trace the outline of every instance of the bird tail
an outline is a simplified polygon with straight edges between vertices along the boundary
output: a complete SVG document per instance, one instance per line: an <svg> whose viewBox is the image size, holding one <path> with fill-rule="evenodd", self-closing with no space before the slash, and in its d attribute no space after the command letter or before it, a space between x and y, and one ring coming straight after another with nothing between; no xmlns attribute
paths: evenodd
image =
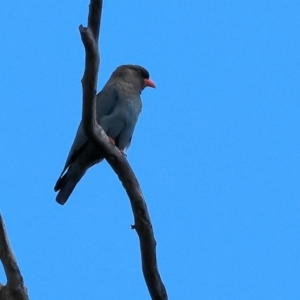
<svg viewBox="0 0 300 300"><path fill-rule="evenodd" d="M60 176L55 185L54 189L56 192L59 191L56 197L56 200L59 204L64 205L73 191L75 187L80 180L83 176L85 174L86 170L80 170L77 168L72 164L68 169L66 173Z"/></svg>

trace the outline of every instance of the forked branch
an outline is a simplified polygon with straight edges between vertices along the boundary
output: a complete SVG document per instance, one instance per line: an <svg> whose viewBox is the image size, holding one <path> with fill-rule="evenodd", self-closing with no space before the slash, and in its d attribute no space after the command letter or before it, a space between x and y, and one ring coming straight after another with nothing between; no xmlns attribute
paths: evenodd
<svg viewBox="0 0 300 300"><path fill-rule="evenodd" d="M99 152L103 153L106 159L120 179L129 197L134 216L135 225L133 227L137 232L139 237L143 272L148 289L152 299L163 300L167 299L167 295L166 290L159 274L156 257L156 243L150 218L145 200L141 189L137 179L126 158L121 154L119 150L110 144L105 133L96 121L96 100L97 82L100 58L99 55L98 43L102 6L102 0L91 0L89 8L88 27L84 27L80 25L79 29L86 53L85 65L85 69L82 81L83 95L82 122L85 134L91 141L99 147Z"/></svg>

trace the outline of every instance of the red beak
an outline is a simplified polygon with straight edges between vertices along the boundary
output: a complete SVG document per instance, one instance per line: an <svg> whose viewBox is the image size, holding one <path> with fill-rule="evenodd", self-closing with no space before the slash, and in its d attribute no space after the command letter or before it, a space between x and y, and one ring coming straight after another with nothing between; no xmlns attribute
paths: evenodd
<svg viewBox="0 0 300 300"><path fill-rule="evenodd" d="M144 79L145 87L149 86L148 87L156 88L155 84L154 83L151 79Z"/></svg>

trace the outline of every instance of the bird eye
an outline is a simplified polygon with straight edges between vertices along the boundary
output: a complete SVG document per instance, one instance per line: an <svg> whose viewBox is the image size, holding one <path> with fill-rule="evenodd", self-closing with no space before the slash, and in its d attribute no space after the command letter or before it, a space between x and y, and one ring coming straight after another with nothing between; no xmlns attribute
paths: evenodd
<svg viewBox="0 0 300 300"><path fill-rule="evenodd" d="M139 69L137 70L140 75L142 75L142 71Z"/></svg>

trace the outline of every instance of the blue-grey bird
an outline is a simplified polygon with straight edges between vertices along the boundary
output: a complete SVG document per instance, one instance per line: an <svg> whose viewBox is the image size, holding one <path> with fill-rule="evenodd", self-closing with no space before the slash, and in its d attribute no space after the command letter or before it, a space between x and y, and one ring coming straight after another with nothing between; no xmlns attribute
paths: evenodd
<svg viewBox="0 0 300 300"><path fill-rule="evenodd" d="M98 124L103 128L112 143L123 153L130 145L135 126L142 108L142 104L140 94L145 87L150 87L155 88L155 84L149 77L148 71L142 67L137 65L122 65L115 70L101 92L97 95L96 106L96 116ZM98 147L88 140L83 131L81 123L80 124L62 172L54 187L55 192L59 191L56 198L57 202L62 205L66 202L76 185L88 169L95 164L101 162L104 158Z"/></svg>

